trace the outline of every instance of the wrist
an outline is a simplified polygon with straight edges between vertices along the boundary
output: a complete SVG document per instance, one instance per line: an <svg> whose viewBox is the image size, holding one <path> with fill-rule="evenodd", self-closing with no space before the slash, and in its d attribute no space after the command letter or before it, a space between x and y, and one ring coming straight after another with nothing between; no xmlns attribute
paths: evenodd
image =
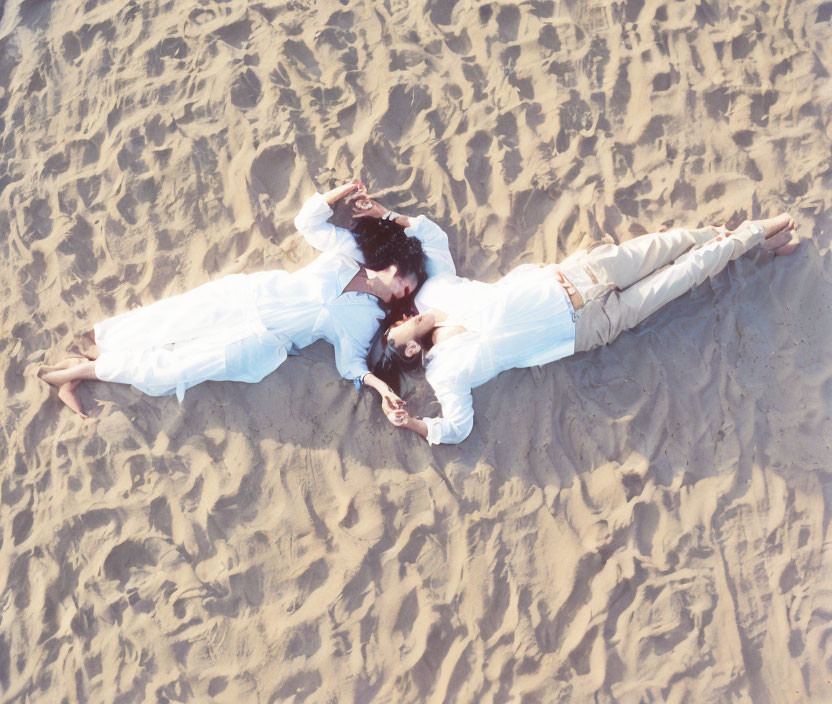
<svg viewBox="0 0 832 704"><path fill-rule="evenodd" d="M392 210L388 210L383 214L381 219L386 220L395 221L402 216L398 213Z"/></svg>

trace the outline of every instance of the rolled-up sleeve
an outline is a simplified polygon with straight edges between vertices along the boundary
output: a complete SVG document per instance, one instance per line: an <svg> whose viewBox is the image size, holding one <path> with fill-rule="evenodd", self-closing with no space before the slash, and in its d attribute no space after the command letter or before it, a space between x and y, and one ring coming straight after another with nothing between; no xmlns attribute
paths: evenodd
<svg viewBox="0 0 832 704"><path fill-rule="evenodd" d="M428 430L427 439L430 445L444 443L452 444L461 442L467 438L472 431L474 416L471 391L464 392L457 390L437 390L436 394L442 408L442 417L423 418Z"/></svg>
<svg viewBox="0 0 832 704"><path fill-rule="evenodd" d="M456 273L455 265L449 249L449 243L447 235L438 225L423 215L411 219L411 224L405 231L407 235L417 238L421 242L426 258L426 267L428 276L433 276L440 273Z"/></svg>
<svg viewBox="0 0 832 704"><path fill-rule="evenodd" d="M348 230L334 226L329 220L333 213L332 209L321 194L316 193L306 200L294 220L295 227L304 237L311 246L322 251L338 251L348 255L357 261L364 263L363 255L357 245L353 234Z"/></svg>

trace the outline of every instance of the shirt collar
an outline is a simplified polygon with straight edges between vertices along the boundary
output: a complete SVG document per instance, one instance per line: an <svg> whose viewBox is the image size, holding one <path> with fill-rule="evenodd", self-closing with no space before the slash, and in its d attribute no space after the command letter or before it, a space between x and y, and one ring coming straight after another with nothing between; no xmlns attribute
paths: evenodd
<svg viewBox="0 0 832 704"><path fill-rule="evenodd" d="M360 269L360 265L354 260L349 257L343 255L339 257L340 260L340 264L337 276L338 288L338 295L341 295L344 291L344 289L349 283Z"/></svg>

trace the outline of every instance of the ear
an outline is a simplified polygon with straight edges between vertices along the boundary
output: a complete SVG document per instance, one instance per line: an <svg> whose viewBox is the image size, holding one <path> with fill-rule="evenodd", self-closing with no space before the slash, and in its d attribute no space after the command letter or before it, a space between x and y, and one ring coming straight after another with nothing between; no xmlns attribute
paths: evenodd
<svg viewBox="0 0 832 704"><path fill-rule="evenodd" d="M410 341L406 343L404 350L404 354L406 357L411 358L420 353L422 349L420 344L415 341Z"/></svg>

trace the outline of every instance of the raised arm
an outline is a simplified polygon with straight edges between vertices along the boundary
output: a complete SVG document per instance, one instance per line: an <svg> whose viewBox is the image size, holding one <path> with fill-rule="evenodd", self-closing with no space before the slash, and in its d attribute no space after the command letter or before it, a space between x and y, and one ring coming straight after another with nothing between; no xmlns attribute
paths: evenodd
<svg viewBox="0 0 832 704"><path fill-rule="evenodd" d="M391 211L375 201L370 201L371 207L365 210L354 208L354 216L359 217L371 217L392 220L404 228L407 235L416 238L421 242L426 258L426 269L429 277L441 273L456 273L454 262L450 252L448 238L445 232L435 223L423 215L411 217Z"/></svg>
<svg viewBox="0 0 832 704"><path fill-rule="evenodd" d="M314 248L323 251L339 251L360 262L364 262L363 255L355 242L354 235L348 230L333 225L329 220L333 213L332 206L340 199L365 190L360 181L355 180L322 194L316 193L306 200L294 220L295 227Z"/></svg>
<svg viewBox="0 0 832 704"><path fill-rule="evenodd" d="M435 223L422 214L414 218L401 218L410 222L406 224L402 223L406 229L406 235L415 237L420 240L427 259L426 266L428 277L441 273L456 274L455 264L450 252L447 234Z"/></svg>

